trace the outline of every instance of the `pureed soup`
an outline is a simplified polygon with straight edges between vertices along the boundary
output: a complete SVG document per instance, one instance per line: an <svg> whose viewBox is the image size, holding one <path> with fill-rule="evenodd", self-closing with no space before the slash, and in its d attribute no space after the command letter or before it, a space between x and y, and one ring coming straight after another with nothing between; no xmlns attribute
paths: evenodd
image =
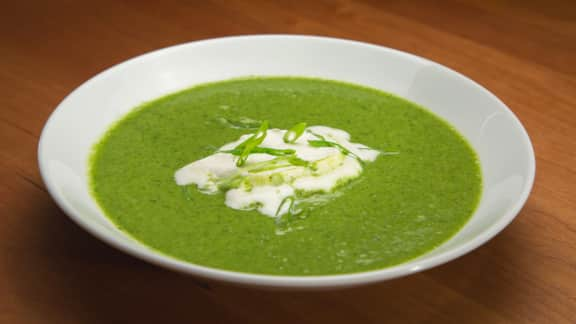
<svg viewBox="0 0 576 324"><path fill-rule="evenodd" d="M481 172L476 154L464 138L448 124L427 110L399 97L373 89L335 81L305 78L264 77L230 80L197 86L139 106L112 127L94 148L90 169L91 191L105 213L119 229L156 251L195 264L240 272L285 275L327 275L375 270L405 262L430 251L450 238L467 222L477 206L481 193Z"/></svg>

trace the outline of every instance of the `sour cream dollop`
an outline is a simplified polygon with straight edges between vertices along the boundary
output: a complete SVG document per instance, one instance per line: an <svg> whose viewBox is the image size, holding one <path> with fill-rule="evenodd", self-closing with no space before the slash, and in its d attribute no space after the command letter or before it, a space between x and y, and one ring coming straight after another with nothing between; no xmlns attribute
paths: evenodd
<svg viewBox="0 0 576 324"><path fill-rule="evenodd" d="M374 161L380 152L365 145L351 142L350 134L343 130L324 126L310 126L295 141L288 143L283 140L287 130L277 129L268 129L263 140L257 147L278 150L291 150L292 154L278 155L263 153L255 153L249 154L244 164L237 166L238 156L229 152L254 135L252 134L242 135L238 140L223 145L216 153L188 164L175 172L175 181L179 186L196 185L200 192L207 194L225 192L225 205L236 210L257 210L266 216L279 217L289 212L303 199L309 199L313 196L331 193L338 187L361 175L364 163Z"/></svg>

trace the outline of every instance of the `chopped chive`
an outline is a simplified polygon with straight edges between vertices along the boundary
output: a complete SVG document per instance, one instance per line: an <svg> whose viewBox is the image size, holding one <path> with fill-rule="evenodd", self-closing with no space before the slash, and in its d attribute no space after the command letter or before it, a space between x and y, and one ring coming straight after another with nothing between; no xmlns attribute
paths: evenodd
<svg viewBox="0 0 576 324"><path fill-rule="evenodd" d="M301 159L294 154L295 155L288 156L288 160L292 165L299 166L309 167L311 162Z"/></svg>
<svg viewBox="0 0 576 324"><path fill-rule="evenodd" d="M191 186L189 185L185 186L183 186L182 189L184 196L185 199L188 200L192 200L192 197Z"/></svg>
<svg viewBox="0 0 576 324"><path fill-rule="evenodd" d="M227 190L240 187L244 181L245 177L241 175L237 174L235 174L231 176L223 179L219 181L218 186L218 188L222 191L227 191Z"/></svg>
<svg viewBox="0 0 576 324"><path fill-rule="evenodd" d="M248 172L260 172L283 167L292 166L300 166L309 167L311 162L301 159L295 155L295 150L289 149L276 149L264 147L255 147L251 152L251 154L261 153L270 154L268 155L278 156L278 158L272 160L266 161L261 162L255 165L248 168ZM244 150L236 149L220 151L218 152L232 154L236 156L240 156ZM287 162L288 164L281 165L280 162Z"/></svg>
<svg viewBox="0 0 576 324"><path fill-rule="evenodd" d="M290 155L295 153L295 150L291 149L277 149L265 147L256 147L252 149L251 154L262 153L271 155L276 156L285 156ZM235 148L230 150L219 151L219 152L224 153L229 153L236 156L240 156L242 154L243 150L242 148L238 149L239 148Z"/></svg>
<svg viewBox="0 0 576 324"><path fill-rule="evenodd" d="M256 133L255 136L265 137L267 131L269 126L269 122L266 120L264 121L263 121Z"/></svg>
<svg viewBox="0 0 576 324"><path fill-rule="evenodd" d="M305 122L302 122L297 124L287 131L284 135L283 139L285 143L293 143L303 134L305 130L307 125Z"/></svg>
<svg viewBox="0 0 576 324"><path fill-rule="evenodd" d="M282 157L279 157L274 159L266 161L259 162L245 167L245 170L251 173L256 173L274 170L288 167L292 166L286 158Z"/></svg>
<svg viewBox="0 0 576 324"><path fill-rule="evenodd" d="M324 140L308 140L308 144L313 147L335 147L336 145L336 143L331 142Z"/></svg>
<svg viewBox="0 0 576 324"><path fill-rule="evenodd" d="M266 136L266 133L268 129L268 125L269 125L268 121L264 121L260 126L256 133L249 138L245 141L238 145L235 149L242 150L236 163L236 165L240 167L240 166L244 165L251 151L263 142Z"/></svg>
<svg viewBox="0 0 576 324"><path fill-rule="evenodd" d="M252 141L257 137L263 133L264 137L265 137L267 129L268 129L268 121L263 121L256 133L251 136L243 142L237 145L234 149L243 150L246 146L246 145Z"/></svg>
<svg viewBox="0 0 576 324"><path fill-rule="evenodd" d="M284 156L291 155L295 153L295 150L291 149L277 149L265 147L257 147L252 151L255 153L263 153L276 156Z"/></svg>
<svg viewBox="0 0 576 324"><path fill-rule="evenodd" d="M324 136L321 135L314 132L310 130L308 130L309 133L313 135L322 140L325 140Z"/></svg>
<svg viewBox="0 0 576 324"><path fill-rule="evenodd" d="M359 163L364 164L364 161L358 156L343 146L338 143L333 142L329 141L322 139L324 140L310 140L309 139L308 144L313 147L332 147L336 148L340 150L342 154L350 156L357 160ZM319 136L319 135L314 134L314 135Z"/></svg>
<svg viewBox="0 0 576 324"><path fill-rule="evenodd" d="M288 213L288 215L293 208L295 201L295 197L293 196L288 196L283 199L277 209L275 215L276 219L276 223L278 224L282 222L282 217L278 217L282 209L284 205L288 202L289 202Z"/></svg>
<svg viewBox="0 0 576 324"><path fill-rule="evenodd" d="M302 166L307 167L309 166L309 162L301 159L294 155L290 155L288 156L281 156L277 158L270 160L256 163L246 167L245 170L251 173L255 173L267 171L294 166Z"/></svg>

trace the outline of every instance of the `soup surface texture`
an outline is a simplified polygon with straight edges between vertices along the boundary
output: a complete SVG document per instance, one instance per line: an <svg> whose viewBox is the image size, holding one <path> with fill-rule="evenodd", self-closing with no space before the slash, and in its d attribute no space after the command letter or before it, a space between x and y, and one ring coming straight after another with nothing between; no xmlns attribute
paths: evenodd
<svg viewBox="0 0 576 324"><path fill-rule="evenodd" d="M89 171L92 193L104 212L117 227L138 241L159 252L194 264L241 272L283 275L321 275L359 272L380 269L407 261L428 252L453 236L468 220L476 208L481 192L481 174L478 160L469 143L447 123L422 107L396 96L372 89L340 82L316 79L284 77L264 77L231 80L201 85L166 96L139 106L110 128L94 148ZM382 152L375 161L366 165L360 177L341 187L330 201L299 216L291 218L286 228L279 232L276 220L255 211L238 210L226 207L222 193L208 195L198 192L194 186L177 186L173 172L191 162L213 154L218 147L253 132L262 120L267 120L272 128L287 129L302 122L312 125L323 125L348 131L354 140Z"/></svg>

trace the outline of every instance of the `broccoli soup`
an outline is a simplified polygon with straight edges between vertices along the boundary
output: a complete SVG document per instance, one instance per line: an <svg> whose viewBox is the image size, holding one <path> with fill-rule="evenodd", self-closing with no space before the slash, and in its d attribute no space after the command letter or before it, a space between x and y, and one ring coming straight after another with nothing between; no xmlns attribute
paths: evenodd
<svg viewBox="0 0 576 324"><path fill-rule="evenodd" d="M159 252L194 264L241 272L283 275L328 275L376 270L404 262L428 252L452 237L473 214L481 194L481 174L478 160L470 145L453 127L424 108L394 95L361 86L331 80L285 77L263 77L230 80L196 86L141 105L114 124L94 147L89 169L92 193L106 215L120 229L136 240Z"/></svg>

